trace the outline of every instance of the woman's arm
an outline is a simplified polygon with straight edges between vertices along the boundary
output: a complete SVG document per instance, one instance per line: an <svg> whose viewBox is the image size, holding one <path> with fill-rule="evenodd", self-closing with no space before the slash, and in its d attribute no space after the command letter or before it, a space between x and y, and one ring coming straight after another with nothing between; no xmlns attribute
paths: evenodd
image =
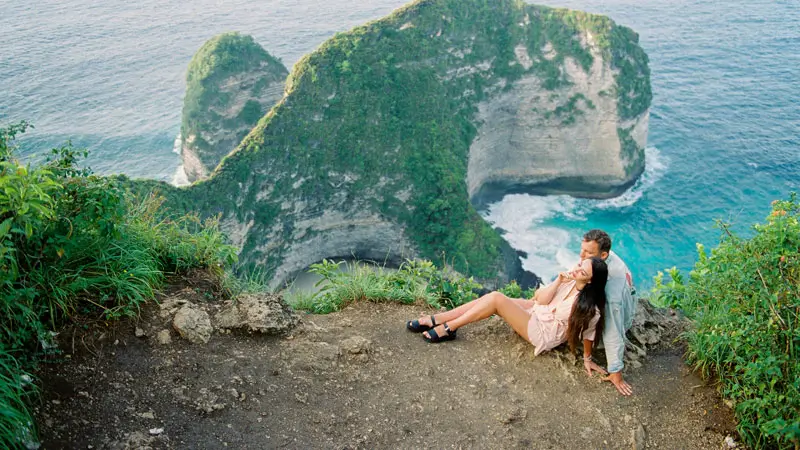
<svg viewBox="0 0 800 450"><path fill-rule="evenodd" d="M553 299L560 285L565 279L560 273L557 279L546 286L537 290L534 295L533 299L536 303L546 305L550 303Z"/></svg>
<svg viewBox="0 0 800 450"><path fill-rule="evenodd" d="M593 345L593 340L583 339L583 357L584 367L586 371L588 376L591 377L593 372L596 372L602 375L606 375L608 374L603 368L593 361L591 354Z"/></svg>
<svg viewBox="0 0 800 450"><path fill-rule="evenodd" d="M593 340L585 339L583 339L583 357L584 361L591 360L592 356L592 354Z"/></svg>

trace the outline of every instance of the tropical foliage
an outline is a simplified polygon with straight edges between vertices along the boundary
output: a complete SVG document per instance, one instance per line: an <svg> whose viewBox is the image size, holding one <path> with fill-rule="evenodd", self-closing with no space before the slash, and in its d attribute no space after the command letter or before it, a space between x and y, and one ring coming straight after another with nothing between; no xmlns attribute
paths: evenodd
<svg viewBox="0 0 800 450"><path fill-rule="evenodd" d="M127 194L116 179L96 176L87 168L76 165L86 153L67 144L52 151L49 161L38 167L25 166L15 158L14 138L30 126L22 122L0 129L0 406L0 444L5 448L13 448L35 439L35 431L23 401L30 394L31 378L23 370L32 364L42 349L51 346L52 335L64 322L77 315L95 315L107 320L136 314L143 303L151 299L166 275L195 267L207 267L220 272L236 260L234 249L226 245L214 219L201 222L196 216L184 216L169 220L158 213L162 199L155 197L135 198Z"/></svg>
<svg viewBox="0 0 800 450"><path fill-rule="evenodd" d="M753 237L743 238L732 234L725 224L719 223L724 233L720 244L709 253L699 245L699 257L687 280L675 269L669 270L666 280L663 273L658 274L654 291L656 301L681 308L692 320L695 326L687 333L689 360L707 376L719 381L723 395L734 401L740 435L753 448L799 448L800 442L800 312L800 207L795 194L786 200L773 202L771 213L764 223L755 225Z"/></svg>

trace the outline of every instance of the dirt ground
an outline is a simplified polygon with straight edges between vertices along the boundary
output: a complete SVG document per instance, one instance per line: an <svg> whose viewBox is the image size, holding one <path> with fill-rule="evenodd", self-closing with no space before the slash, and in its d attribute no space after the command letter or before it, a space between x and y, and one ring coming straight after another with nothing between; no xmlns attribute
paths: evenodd
<svg viewBox="0 0 800 450"><path fill-rule="evenodd" d="M559 349L533 358L534 349L497 318L462 328L456 341L433 345L404 329L405 321L426 310L422 306L358 303L330 315L302 315L302 323L290 336L274 337L236 333L215 333L208 344L192 344L174 335L172 344L160 344L144 324L158 322L157 305L144 309L140 323L122 322L105 331L102 339L73 338L66 332L61 335L62 361L42 367L42 402L35 408L43 448L261 449L266 448L458 448L613 449L621 448L720 449L726 436L735 435L733 415L714 392L682 364L680 349L666 345L648 355L642 368L626 370L626 377L636 392L628 399L618 395L611 384L588 378L571 356ZM196 293L201 303L209 296Z"/></svg>

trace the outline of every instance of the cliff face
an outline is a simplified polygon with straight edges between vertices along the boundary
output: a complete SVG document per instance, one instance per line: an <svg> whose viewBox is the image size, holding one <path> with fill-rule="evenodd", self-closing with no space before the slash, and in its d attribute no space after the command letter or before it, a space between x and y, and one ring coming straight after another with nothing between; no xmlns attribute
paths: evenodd
<svg viewBox="0 0 800 450"><path fill-rule="evenodd" d="M288 71L279 61L272 57L250 37L232 33L227 33L215 37L206 42L194 56L187 71L187 87L182 116L182 149L181 153L184 169L190 182L205 178L217 165L223 157L234 149L256 124L282 97L284 84Z"/></svg>
<svg viewBox="0 0 800 450"><path fill-rule="evenodd" d="M561 194L594 198L605 198L619 195L632 185L644 170L644 150L648 133L649 108L643 108L628 118L620 111L617 93L620 73L610 58L606 58L590 31L584 30L579 33L581 45L591 53L593 59L590 68L584 68L571 56L564 57L562 69L565 82L561 87L549 91L543 88L541 79L535 75L525 75L505 87L504 91L478 104L478 135L471 145L467 177L467 188L473 203L479 205L501 199L506 193ZM536 65L522 45L515 49L518 63L525 66ZM555 59L557 53L548 41L539 58Z"/></svg>
<svg viewBox="0 0 800 450"><path fill-rule="evenodd" d="M286 83L286 95L207 179L186 191L204 214L222 214L222 223L241 250L240 259L270 277L275 287L298 271L324 258L343 256L400 262L405 257L422 257L449 264L464 273L504 281L519 271L519 260L500 235L481 219L473 204L508 191L565 192L588 196L612 195L634 181L643 168L648 111L651 99L647 59L635 33L601 16L529 5L513 0L431 0L415 2L383 19L336 36L296 64Z"/></svg>

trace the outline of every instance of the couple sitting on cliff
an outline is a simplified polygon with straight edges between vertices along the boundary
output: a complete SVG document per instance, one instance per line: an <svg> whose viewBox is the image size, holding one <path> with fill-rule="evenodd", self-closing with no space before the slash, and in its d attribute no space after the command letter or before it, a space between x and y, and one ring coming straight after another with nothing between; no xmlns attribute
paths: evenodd
<svg viewBox="0 0 800 450"><path fill-rule="evenodd" d="M604 380L612 382L621 395L632 395L632 388L622 378L623 358L625 347L625 332L631 327L635 304L632 295L632 278L625 263L611 250L611 238L603 230L591 230L584 235L580 255L581 261L570 271L560 273L552 283L537 290L532 299L512 299L499 292L493 292L446 312L409 321L406 326L411 331L422 332L427 342L436 343L455 339L457 328L484 319L496 314L503 318L517 333L535 346L535 356L568 341L572 352L582 343L584 368L590 377L595 372L605 375ZM592 349L596 344L598 335L602 335L608 366L608 372L592 360Z"/></svg>

